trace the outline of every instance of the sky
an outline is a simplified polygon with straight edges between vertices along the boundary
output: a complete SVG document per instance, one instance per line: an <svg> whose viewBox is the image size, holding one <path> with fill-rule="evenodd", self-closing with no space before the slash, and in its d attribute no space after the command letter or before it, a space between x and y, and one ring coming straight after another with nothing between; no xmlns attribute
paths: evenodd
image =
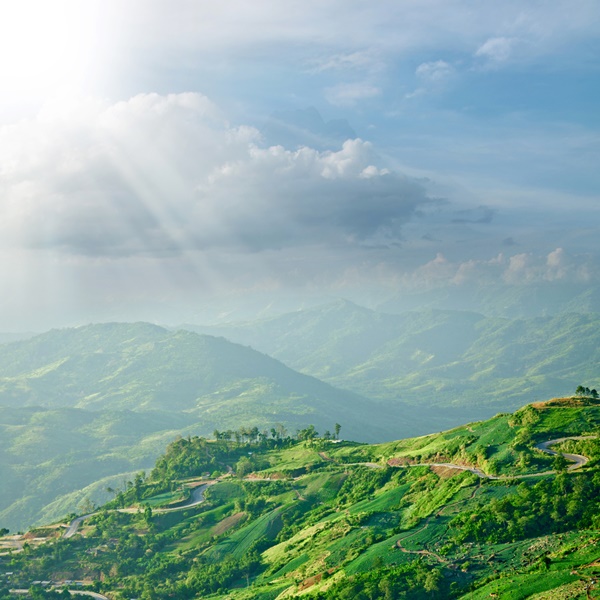
<svg viewBox="0 0 600 600"><path fill-rule="evenodd" d="M302 0L145 1L5 0L0 7L0 331L39 330L107 320L145 320L174 324L233 314L234 306L291 307L338 297L358 300L479 283L513 286L545 282L596 285L600 278L600 137L600 7L596 0L483 2L464 0Z"/></svg>

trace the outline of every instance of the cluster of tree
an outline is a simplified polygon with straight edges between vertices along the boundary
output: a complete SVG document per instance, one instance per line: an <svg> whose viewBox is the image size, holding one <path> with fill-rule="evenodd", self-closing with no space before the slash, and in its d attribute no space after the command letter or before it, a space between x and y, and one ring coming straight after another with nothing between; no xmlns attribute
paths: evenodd
<svg viewBox="0 0 600 600"><path fill-rule="evenodd" d="M516 492L499 499L493 499L487 504L470 511L461 512L450 523L453 533L453 539L458 544L468 541L494 543L511 542L547 534L564 532L573 529L584 529L600 527L600 472L592 476L585 474L567 476L563 473L552 479L545 479L532 486L525 483L520 484Z"/></svg>
<svg viewBox="0 0 600 600"><path fill-rule="evenodd" d="M247 448L253 442L232 442L221 437L214 442L203 437L189 437L179 439L169 444L165 453L157 461L155 466L150 475L150 481L159 482L170 482L174 480L204 474L223 473L227 471L227 466L235 464L241 456L247 454Z"/></svg>
<svg viewBox="0 0 600 600"><path fill-rule="evenodd" d="M279 424L269 430L259 430L257 426L251 427L241 427L235 430L230 430L220 431L217 429L214 430L213 435L215 440L223 440L230 441L234 440L238 444L265 444L268 440L281 441L289 439L286 428L281 424Z"/></svg>
<svg viewBox="0 0 600 600"><path fill-rule="evenodd" d="M238 444L257 444L262 446L275 447L288 444L294 441L312 441L318 438L319 434L313 424L303 429L297 430L295 437L289 436L286 429L282 424L278 425L267 430L260 431L257 426L251 427L241 427L236 430L228 430L224 431L214 430L213 435L215 440L225 440L229 441L234 440ZM340 423L335 423L333 434L328 430L323 434L322 439L327 440L331 440L338 439L341 428Z"/></svg>
<svg viewBox="0 0 600 600"><path fill-rule="evenodd" d="M149 479L153 482L168 482L205 473L216 475L228 471L227 467L235 465L235 472L242 477L250 472L269 466L258 459L259 455L273 448L288 447L303 441L312 445L319 435L313 424L297 432L294 438L289 436L282 424L269 430L259 431L257 427L248 428L242 427L236 430L214 431L214 440L209 440L203 437L180 438L169 445L164 455L158 459ZM333 435L327 431L321 439L328 440L337 439L342 426L336 422ZM134 481L132 488L137 489ZM133 494L136 500L140 499Z"/></svg>
<svg viewBox="0 0 600 600"><path fill-rule="evenodd" d="M580 384L576 389L576 396L597 399L599 398L599 392L595 389L590 389L589 387L585 387Z"/></svg>
<svg viewBox="0 0 600 600"><path fill-rule="evenodd" d="M305 441L312 443L319 438L319 434L316 430L314 425L309 425L308 427L297 431L296 436L297 441ZM341 426L339 423L335 423L334 429L334 433L332 433L328 430L326 430L320 439L327 441L339 439L339 434L341 430Z"/></svg>

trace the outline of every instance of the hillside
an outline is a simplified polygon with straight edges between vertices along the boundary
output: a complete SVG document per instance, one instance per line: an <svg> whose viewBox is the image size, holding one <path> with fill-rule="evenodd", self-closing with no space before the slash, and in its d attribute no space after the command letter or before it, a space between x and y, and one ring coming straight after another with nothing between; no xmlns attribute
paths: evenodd
<svg viewBox="0 0 600 600"><path fill-rule="evenodd" d="M5 483L0 491L0 520L12 529L25 527L45 517L62 514L87 500L76 491L108 477L118 480L133 470L149 467L170 441L179 435L210 435L216 427L258 426L262 430L280 424L292 431L314 423L322 433L341 420L346 435L364 441L392 439L406 433L415 422L425 431L426 421L416 417L408 425L402 415L353 393L344 391L297 372L256 351L220 339L183 331L172 332L146 323L124 324L115 323L52 331L32 338L0 346L0 473ZM107 495L97 486L91 489L87 501L101 502Z"/></svg>
<svg viewBox="0 0 600 600"><path fill-rule="evenodd" d="M517 319L492 318L471 312L427 309L399 314L376 312L345 301L258 321L213 327L185 326L191 330L221 335L233 341L249 345L280 360L292 368L319 378L335 386L387 402L402 402L429 411L433 429L443 429L448 423L437 426L435 408L451 415L453 410L464 418L483 418L503 410L514 410L534 397L543 398L557 393L566 394L582 380L594 379L600 358L600 315L596 313L563 313L555 316Z"/></svg>
<svg viewBox="0 0 600 600"><path fill-rule="evenodd" d="M297 440L274 431L267 439L242 429L234 440L182 439L172 444L146 480L138 476L101 510L87 518L72 538L59 537L65 525L33 531L22 539L4 537L3 545L17 547L30 539L29 549L0 557L12 572L6 585L28 587L32 581L79 581L111 599L138 597L143 599L190 598L274 600L291 598L322 599L430 599L434 598L579 599L597 597L600 568L600 403L592 398L574 397L529 405L517 411L436 434L375 445L340 442L314 437L308 427Z"/></svg>

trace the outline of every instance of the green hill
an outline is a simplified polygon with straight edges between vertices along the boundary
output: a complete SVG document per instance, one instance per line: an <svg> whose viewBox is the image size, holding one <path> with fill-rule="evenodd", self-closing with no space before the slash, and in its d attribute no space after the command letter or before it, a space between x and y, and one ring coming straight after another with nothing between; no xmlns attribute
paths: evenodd
<svg viewBox="0 0 600 600"><path fill-rule="evenodd" d="M171 444L147 479L138 477L69 539L59 539L61 528L46 527L28 534L28 550L0 557L0 571L11 569L7 587L28 587L32 581L80 580L111 598L165 599L169 598L254 599L445 599L449 598L580 599L595 597L600 589L600 403L592 398L575 397L528 405L520 410L436 434L374 445L310 437L303 441L274 432L267 439L245 429L237 431L237 440L184 438ZM187 488L205 482L205 501L193 506L172 504ZM565 438L553 444L554 456L539 449L540 443ZM208 468L213 470L211 481L201 477Z"/></svg>
<svg viewBox="0 0 600 600"><path fill-rule="evenodd" d="M353 393L336 389L311 377L296 372L268 356L225 340L183 331L172 332L146 323L126 324L115 323L52 331L29 339L0 346L0 475L5 483L0 491L0 520L12 529L22 528L67 507L76 510L75 492L105 477L122 478L120 474L149 467L176 435L210 435L216 427L258 426L262 430L280 424L292 431L314 423L322 433L341 420L346 435L365 441L393 439L396 430L408 430L401 415ZM96 488L88 500L100 503L107 495Z"/></svg>

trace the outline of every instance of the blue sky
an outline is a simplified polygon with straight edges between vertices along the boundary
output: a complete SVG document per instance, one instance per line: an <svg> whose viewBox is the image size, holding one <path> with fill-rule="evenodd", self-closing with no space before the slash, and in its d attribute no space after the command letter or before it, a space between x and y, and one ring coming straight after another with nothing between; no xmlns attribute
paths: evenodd
<svg viewBox="0 0 600 600"><path fill-rule="evenodd" d="M596 1L412 1L272 0L87 2L26 0L0 7L0 76L5 85L0 101L0 270L2 329L42 328L97 320L138 318L171 322L199 319L202 306L272 298L364 298L366 292L382 295L483 281L515 286L543 282L597 284L599 276L599 176L600 8Z"/></svg>

